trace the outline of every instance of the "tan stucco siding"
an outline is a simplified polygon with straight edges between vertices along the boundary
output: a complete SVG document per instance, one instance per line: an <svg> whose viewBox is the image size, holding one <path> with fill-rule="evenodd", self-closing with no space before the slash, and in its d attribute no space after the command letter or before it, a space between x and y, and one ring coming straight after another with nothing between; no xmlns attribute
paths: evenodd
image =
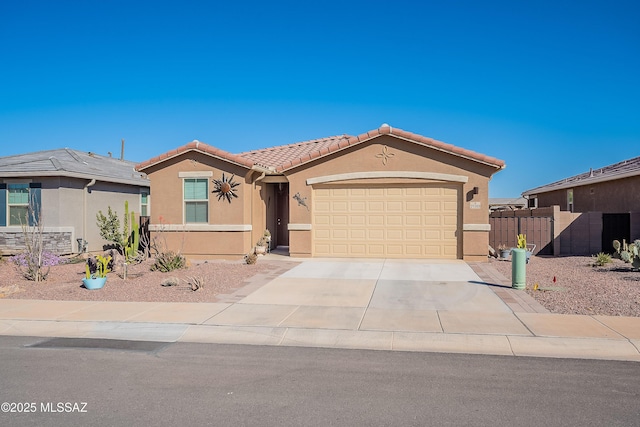
<svg viewBox="0 0 640 427"><path fill-rule="evenodd" d="M638 191L640 187L640 176L636 176L611 181L597 182L592 184L573 187L573 212L593 212L614 213L635 212L640 211L640 197L637 197ZM538 201L538 207L547 207L556 205L560 206L561 211L568 210L567 192L568 188L558 190L544 193L537 195Z"/></svg>
<svg viewBox="0 0 640 427"><path fill-rule="evenodd" d="M197 152L189 152L154 167L147 171L151 184L151 225L185 225L184 211L183 182L184 177L201 177L208 179L208 225L220 226L233 225L254 228L255 212L260 210L260 199L254 195L254 187L251 181L252 173L246 168ZM188 232L183 236L181 231L168 231L166 234L173 250L181 249L193 256L200 255L204 257L224 257L229 255L236 257L249 251L251 244L253 231L234 232L216 231ZM213 193L214 188L213 179L221 180L224 175L227 180L233 176L233 181L239 184L234 190L238 197L232 198L230 204L225 197L218 200L217 193ZM188 241L183 243L184 238Z"/></svg>
<svg viewBox="0 0 640 427"><path fill-rule="evenodd" d="M488 224L488 187L489 177L497 170L489 166L390 136L382 136L369 142L349 148L292 170L286 173L290 183L290 195L298 193L308 199L311 208L313 204L313 185L308 184L308 180L316 178L358 172L377 172L376 177L371 179L362 178L342 182L352 184L365 183L394 185L400 183L424 184L438 182L449 185L446 176L454 177L459 186L459 226L456 232L460 238L459 258L476 258L480 252L486 257L486 250L488 243L488 231L463 232L464 223ZM313 231L292 231L290 251L298 256L312 256ZM300 206L292 202L290 213L290 222L296 224L313 224L313 211ZM391 171L428 172L435 175L440 174L444 180L399 178L395 175L388 178L378 176ZM478 187L478 194L473 194L473 187ZM464 182L459 182L458 177L464 177Z"/></svg>

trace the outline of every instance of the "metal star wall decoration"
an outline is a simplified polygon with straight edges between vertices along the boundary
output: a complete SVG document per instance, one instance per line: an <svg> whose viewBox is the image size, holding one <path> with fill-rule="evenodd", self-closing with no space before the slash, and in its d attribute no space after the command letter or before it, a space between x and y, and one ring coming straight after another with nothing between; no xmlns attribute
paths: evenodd
<svg viewBox="0 0 640 427"><path fill-rule="evenodd" d="M238 198L235 188L240 184L233 181L235 175L232 175L228 180L223 172L222 179L218 180L217 179L213 179L214 188L213 193L217 193L217 197L218 201L224 198L230 203L231 203L232 198Z"/></svg>

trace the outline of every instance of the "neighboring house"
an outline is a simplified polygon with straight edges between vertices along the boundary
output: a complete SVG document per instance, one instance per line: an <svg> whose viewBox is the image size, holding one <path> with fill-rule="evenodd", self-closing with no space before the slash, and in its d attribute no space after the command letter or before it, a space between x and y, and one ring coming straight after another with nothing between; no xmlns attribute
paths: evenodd
<svg viewBox="0 0 640 427"><path fill-rule="evenodd" d="M102 250L106 242L100 236L96 221L96 214L100 211L106 214L109 206L118 213L122 221L125 200L129 202L130 210L143 215L148 215L149 191L149 181L144 174L136 171L132 162L66 148L4 157L0 157L0 252L7 254L20 252L24 247L22 224L34 225L34 219L44 227L45 249L58 254L78 253L86 241L85 249L91 251Z"/></svg>
<svg viewBox="0 0 640 427"><path fill-rule="evenodd" d="M271 232L274 246L287 246L292 257L431 258L486 260L488 240L488 183L491 176L505 166L503 161L415 134L384 125L378 129L356 136L343 135L235 154L195 141L139 164L136 169L147 174L154 192L150 225L153 235L160 233L169 246L191 258L239 258L251 251L266 228Z"/></svg>
<svg viewBox="0 0 640 427"><path fill-rule="evenodd" d="M522 197L518 198L489 198L489 208L490 212L502 210L515 210L522 209L527 207L527 199Z"/></svg>
<svg viewBox="0 0 640 427"><path fill-rule="evenodd" d="M640 238L640 156L611 165L596 169L523 192L522 196L528 199L530 208L549 208L556 206L558 210L574 213L574 224L578 218L583 222L580 232L573 233L572 240L576 240L579 234L581 239L590 239L592 242L583 242L577 245L583 250L568 249L559 253L569 254L594 253L594 249L609 251L613 250L611 242L616 239L629 241Z"/></svg>

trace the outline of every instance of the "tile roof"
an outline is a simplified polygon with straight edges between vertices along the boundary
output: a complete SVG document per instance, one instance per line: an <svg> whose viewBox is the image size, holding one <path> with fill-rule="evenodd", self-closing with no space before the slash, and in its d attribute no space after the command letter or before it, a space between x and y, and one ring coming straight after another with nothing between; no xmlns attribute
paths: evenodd
<svg viewBox="0 0 640 427"><path fill-rule="evenodd" d="M254 162L240 156L214 147L199 141L195 140L174 150L169 151L144 162L140 163L136 166L136 170L142 170L154 165L175 157L192 150L199 151L224 160L246 167L250 169L254 164Z"/></svg>
<svg viewBox="0 0 640 427"><path fill-rule="evenodd" d="M270 166L275 167L295 161L301 158L307 158L316 157L327 151L329 147L336 143L351 138L347 135L341 135L307 141L286 145L272 147L244 152L238 155L262 166Z"/></svg>
<svg viewBox="0 0 640 427"><path fill-rule="evenodd" d="M0 178L44 176L63 176L86 179L95 179L100 181L120 183L149 187L149 181L146 175L135 170L135 163L128 161L87 152L80 151L67 148L63 148L3 157L0 157Z"/></svg>
<svg viewBox="0 0 640 427"><path fill-rule="evenodd" d="M365 142L383 135L392 135L428 147L489 165L498 169L505 167L504 161L429 138L385 125L357 136L343 135L335 136L273 147L249 151L237 154L232 154L197 141L193 142L137 165L137 170L142 170L187 151L196 149L244 166L250 168L254 165L270 168L279 173L295 168L306 163L355 145Z"/></svg>
<svg viewBox="0 0 640 427"><path fill-rule="evenodd" d="M640 175L640 157L636 157L631 159L625 160L611 165L596 169L591 169L587 172L570 177L548 184L528 190L522 193L523 196L535 195L541 193L571 188L584 185L588 185L600 182L615 180Z"/></svg>

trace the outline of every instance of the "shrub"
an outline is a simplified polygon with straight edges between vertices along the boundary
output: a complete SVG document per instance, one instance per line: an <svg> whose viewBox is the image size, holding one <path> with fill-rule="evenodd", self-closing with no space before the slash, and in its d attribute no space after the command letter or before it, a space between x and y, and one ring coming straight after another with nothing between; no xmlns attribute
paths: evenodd
<svg viewBox="0 0 640 427"><path fill-rule="evenodd" d="M185 257L180 254L171 251L163 252L158 254L153 265L151 266L151 270L154 271L169 272L174 270L181 269L186 267L187 261Z"/></svg>
<svg viewBox="0 0 640 427"><path fill-rule="evenodd" d="M36 281L45 280L48 275L50 267L66 263L65 259L51 252L43 250L40 255L36 252L24 252L16 255L10 258L13 263L17 266L23 276L30 281ZM46 272L42 267L47 267Z"/></svg>
<svg viewBox="0 0 640 427"><path fill-rule="evenodd" d="M612 258L610 255L603 252L601 252L596 255L592 257L596 259L594 261L594 266L603 266L612 262Z"/></svg>
<svg viewBox="0 0 640 427"><path fill-rule="evenodd" d="M248 263L249 265L257 263L256 262L258 257L257 256L255 252L250 252L252 253L248 253L244 258L247 265Z"/></svg>

